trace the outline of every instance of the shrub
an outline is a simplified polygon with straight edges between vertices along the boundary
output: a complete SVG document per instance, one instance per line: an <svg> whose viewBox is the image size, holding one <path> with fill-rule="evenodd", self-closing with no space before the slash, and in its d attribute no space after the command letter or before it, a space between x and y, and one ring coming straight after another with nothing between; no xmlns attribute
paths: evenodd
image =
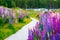
<svg viewBox="0 0 60 40"><path fill-rule="evenodd" d="M3 20L4 19L0 18L0 26L4 25L3 24Z"/></svg>

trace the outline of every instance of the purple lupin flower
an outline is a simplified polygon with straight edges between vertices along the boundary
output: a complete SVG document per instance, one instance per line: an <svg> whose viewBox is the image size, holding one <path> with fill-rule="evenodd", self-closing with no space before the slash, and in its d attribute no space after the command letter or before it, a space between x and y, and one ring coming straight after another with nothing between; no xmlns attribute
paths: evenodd
<svg viewBox="0 0 60 40"><path fill-rule="evenodd" d="M34 29L33 28L34 34L38 35L36 36L39 40L40 37L40 40L60 40L60 14L56 12L48 12L48 14L44 14L41 16L41 20L39 21L41 21L39 25L38 26L38 22L35 26ZM39 35L39 39L38 37ZM41 25L42 25L42 26L41 27ZM35 37L34 36L34 38L35 38Z"/></svg>
<svg viewBox="0 0 60 40"><path fill-rule="evenodd" d="M22 19L23 17L23 15L21 15L18 17Z"/></svg>
<svg viewBox="0 0 60 40"><path fill-rule="evenodd" d="M3 12L3 7L0 7L0 16L2 16Z"/></svg>
<svg viewBox="0 0 60 40"><path fill-rule="evenodd" d="M28 40L34 40L34 35L32 30L28 29L28 35L29 33L28 38Z"/></svg>
<svg viewBox="0 0 60 40"><path fill-rule="evenodd" d="M19 12L19 18L22 19L24 18L24 13L23 12Z"/></svg>
<svg viewBox="0 0 60 40"><path fill-rule="evenodd" d="M56 33L56 35L58 35L60 34L60 17L59 13L56 13L56 20L55 24L56 24L54 28L54 29ZM56 37L58 39L60 39L60 38L58 38L57 37L59 37L59 36ZM57 14L58 14L58 15L57 16Z"/></svg>
<svg viewBox="0 0 60 40"><path fill-rule="evenodd" d="M41 40L46 40L45 30L44 29L41 33Z"/></svg>
<svg viewBox="0 0 60 40"><path fill-rule="evenodd" d="M39 24L41 23L37 22L35 26L34 31L36 34L36 36L39 36L40 26Z"/></svg>
<svg viewBox="0 0 60 40"><path fill-rule="evenodd" d="M60 40L60 34L58 33L56 33L56 40Z"/></svg>

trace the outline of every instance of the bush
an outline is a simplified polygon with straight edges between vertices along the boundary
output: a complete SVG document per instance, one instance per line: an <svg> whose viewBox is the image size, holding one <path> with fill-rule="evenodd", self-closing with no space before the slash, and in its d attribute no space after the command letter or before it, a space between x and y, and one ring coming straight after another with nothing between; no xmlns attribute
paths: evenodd
<svg viewBox="0 0 60 40"><path fill-rule="evenodd" d="M0 18L0 25L1 27L3 23L3 19L1 18Z"/></svg>
<svg viewBox="0 0 60 40"><path fill-rule="evenodd" d="M8 24L8 28L10 29L14 29L14 28L13 24Z"/></svg>
<svg viewBox="0 0 60 40"><path fill-rule="evenodd" d="M18 18L18 22L23 22L24 19Z"/></svg>
<svg viewBox="0 0 60 40"><path fill-rule="evenodd" d="M14 34L16 31L13 24L8 24L8 28L13 30L12 31Z"/></svg>
<svg viewBox="0 0 60 40"><path fill-rule="evenodd" d="M7 17L4 21L4 25L5 24L9 22L9 19Z"/></svg>

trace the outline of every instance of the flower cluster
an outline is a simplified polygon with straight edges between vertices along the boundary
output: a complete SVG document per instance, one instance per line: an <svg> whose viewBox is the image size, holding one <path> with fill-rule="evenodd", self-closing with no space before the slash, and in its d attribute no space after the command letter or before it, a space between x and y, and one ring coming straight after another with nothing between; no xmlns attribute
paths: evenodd
<svg viewBox="0 0 60 40"><path fill-rule="evenodd" d="M36 26L32 29L34 30L28 30L30 31L29 34L28 38L28 40L31 39L32 40L31 38L32 38L32 37L30 37L29 36L31 36L31 31L33 34L32 36L33 36L33 37L33 40L55 40L60 40L60 14L58 12L54 12L50 11L51 12L47 11L49 12L44 12L43 14L38 17L40 17L40 21L36 23Z"/></svg>
<svg viewBox="0 0 60 40"><path fill-rule="evenodd" d="M11 24L15 23L17 21L17 22L20 22L18 21L19 19L23 19L24 18L24 13L21 12L21 13L20 12L18 13L18 12L16 13L14 9L11 8L6 8L6 7L0 7L0 23L5 24L5 23L10 23ZM17 15L18 14L18 15ZM1 21L2 20L2 21Z"/></svg>

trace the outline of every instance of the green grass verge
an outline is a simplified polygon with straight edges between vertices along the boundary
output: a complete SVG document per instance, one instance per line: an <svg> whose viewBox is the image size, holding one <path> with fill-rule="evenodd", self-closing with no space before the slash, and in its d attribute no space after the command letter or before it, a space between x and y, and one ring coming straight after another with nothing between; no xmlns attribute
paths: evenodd
<svg viewBox="0 0 60 40"><path fill-rule="evenodd" d="M39 11L29 10L28 12L30 17L38 19L38 14L41 12Z"/></svg>

